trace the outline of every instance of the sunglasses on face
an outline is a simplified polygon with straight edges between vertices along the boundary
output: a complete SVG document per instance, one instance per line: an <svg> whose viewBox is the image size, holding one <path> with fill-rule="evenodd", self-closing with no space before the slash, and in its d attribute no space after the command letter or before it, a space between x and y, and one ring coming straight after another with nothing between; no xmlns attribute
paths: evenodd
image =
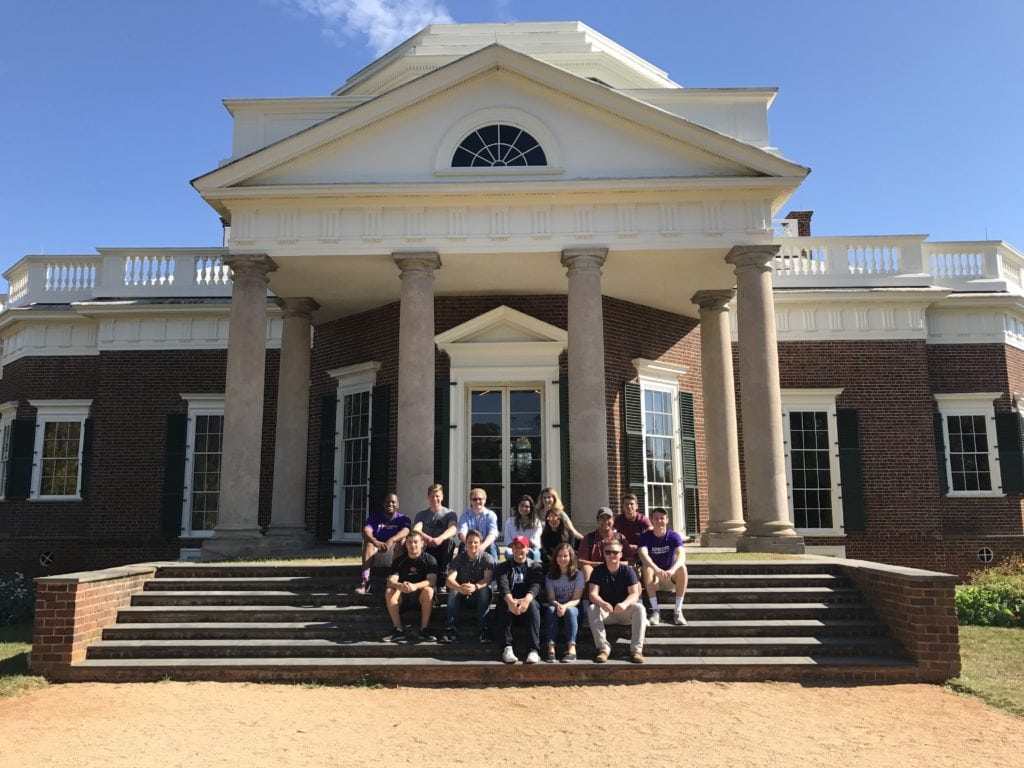
<svg viewBox="0 0 1024 768"><path fill-rule="evenodd" d="M622 554L621 550L605 550L604 553L607 556L618 556Z"/></svg>

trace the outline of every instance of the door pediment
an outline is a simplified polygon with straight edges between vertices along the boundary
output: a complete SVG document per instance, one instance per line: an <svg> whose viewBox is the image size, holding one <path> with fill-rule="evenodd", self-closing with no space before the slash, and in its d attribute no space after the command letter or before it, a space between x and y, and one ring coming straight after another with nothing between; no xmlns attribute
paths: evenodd
<svg viewBox="0 0 1024 768"><path fill-rule="evenodd" d="M560 354L567 347L568 335L566 331L509 307L503 305L437 335L434 340L440 350L448 354L453 368L556 366Z"/></svg>

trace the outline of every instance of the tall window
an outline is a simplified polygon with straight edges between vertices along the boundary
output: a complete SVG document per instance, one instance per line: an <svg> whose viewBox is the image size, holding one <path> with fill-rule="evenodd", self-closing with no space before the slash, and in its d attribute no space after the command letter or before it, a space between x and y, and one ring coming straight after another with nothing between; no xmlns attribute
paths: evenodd
<svg viewBox="0 0 1024 768"><path fill-rule="evenodd" d="M465 137L456 149L452 158L452 167L538 166L547 166L547 159L544 151L533 136L517 126L500 123L495 123L475 130Z"/></svg>
<svg viewBox="0 0 1024 768"><path fill-rule="evenodd" d="M343 395L341 399L340 431L341 493L341 512L343 519L343 529L347 532L360 531L368 510L370 467L370 437L371 393L367 390Z"/></svg>
<svg viewBox="0 0 1024 768"><path fill-rule="evenodd" d="M224 394L187 394L181 396L189 402L186 447L186 467L183 512L183 535L195 537L207 536L212 534L217 525L220 503L222 455L223 448Z"/></svg>
<svg viewBox="0 0 1024 768"><path fill-rule="evenodd" d="M967 394L944 394L935 396L941 416L942 435L936 437L942 439L945 447L945 472L950 495L981 495L998 494L1002 492L995 433L995 417L993 403L1002 393L971 393Z"/></svg>
<svg viewBox="0 0 1024 768"><path fill-rule="evenodd" d="M676 473L674 467L674 459L677 454L675 439L676 432L674 415L677 409L673 405L673 392L644 388L644 398L645 485L648 508L661 507L671 510L674 506Z"/></svg>
<svg viewBox="0 0 1024 768"><path fill-rule="evenodd" d="M787 486L790 511L794 527L799 530L839 533L842 525L842 504L840 490L838 435L836 419L836 399L842 389L822 389L818 390L784 390L782 394Z"/></svg>
<svg viewBox="0 0 1024 768"><path fill-rule="evenodd" d="M17 401L11 401L0 405L0 500L5 500L9 470L11 443L13 432L13 427L18 405Z"/></svg>
<svg viewBox="0 0 1024 768"><path fill-rule="evenodd" d="M34 448L36 459L33 470L31 498L63 499L74 500L80 499L82 460L85 426L91 400L29 401L37 410L35 444Z"/></svg>

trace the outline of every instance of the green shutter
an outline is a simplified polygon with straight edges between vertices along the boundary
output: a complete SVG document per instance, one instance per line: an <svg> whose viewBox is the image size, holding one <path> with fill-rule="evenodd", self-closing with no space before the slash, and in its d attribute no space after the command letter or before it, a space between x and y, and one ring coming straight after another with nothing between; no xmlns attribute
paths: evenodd
<svg viewBox="0 0 1024 768"><path fill-rule="evenodd" d="M949 493L949 485L947 475L947 456L944 436L943 421L943 416L941 412L933 412L933 426L937 465L940 495L944 496Z"/></svg>
<svg viewBox="0 0 1024 768"><path fill-rule="evenodd" d="M1002 487L1002 491L1007 494L1019 494L1024 493L1024 452L1022 452L1022 441L1021 418L1018 413L996 413L995 420L998 454Z"/></svg>
<svg viewBox="0 0 1024 768"><path fill-rule="evenodd" d="M858 411L850 409L838 409L836 413L840 477L840 491L843 507L844 532L865 532L867 520L864 495L861 462L861 451L859 437L859 422Z"/></svg>
<svg viewBox="0 0 1024 768"><path fill-rule="evenodd" d="M8 486L6 490L6 498L10 500L27 499L30 494L33 465L36 419L15 419L12 429L10 453L8 472Z"/></svg>
<svg viewBox="0 0 1024 768"><path fill-rule="evenodd" d="M644 479L645 449L642 424L643 416L643 403L641 385L635 382L628 382L624 385L623 396L623 419L625 446L626 485L630 491L638 496L638 506L641 513L646 514L646 499Z"/></svg>
<svg viewBox="0 0 1024 768"><path fill-rule="evenodd" d="M569 410L569 391L567 375L561 374L558 381L559 391L559 440L561 472L560 485L561 498L564 506L567 510L571 510L571 471L570 438L569 425L570 421Z"/></svg>
<svg viewBox="0 0 1024 768"><path fill-rule="evenodd" d="M369 509L375 511L383 508L384 499L389 491L388 476L390 465L390 436L389 432L390 412L390 385L382 384L374 387L372 391L370 449Z"/></svg>
<svg viewBox="0 0 1024 768"><path fill-rule="evenodd" d="M188 417L183 414L169 414L166 421L163 492L160 525L161 533L167 537L179 537L183 530L182 523L186 469L186 451L188 423ZM83 470L83 487L85 474Z"/></svg>
<svg viewBox="0 0 1024 768"><path fill-rule="evenodd" d="M317 512L316 523L317 535L319 539L331 538L334 503L334 477L336 438L337 394L333 393L321 399L321 404L317 492Z"/></svg>
<svg viewBox="0 0 1024 768"><path fill-rule="evenodd" d="M451 383L446 380L438 380L435 386L434 458L434 482L442 484L447 492L449 485L450 463L450 399Z"/></svg>
<svg viewBox="0 0 1024 768"><path fill-rule="evenodd" d="M685 524L687 534L692 535L699 533L699 499L694 401L693 394L688 392L678 392L679 410L680 438Z"/></svg>

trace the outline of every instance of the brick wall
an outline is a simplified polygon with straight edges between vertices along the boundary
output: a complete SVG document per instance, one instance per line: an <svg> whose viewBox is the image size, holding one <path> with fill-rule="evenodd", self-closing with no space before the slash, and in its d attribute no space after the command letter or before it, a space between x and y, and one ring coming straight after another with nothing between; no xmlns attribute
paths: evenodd
<svg viewBox="0 0 1024 768"><path fill-rule="evenodd" d="M84 659L88 645L99 640L104 626L114 623L118 609L129 604L132 595L141 590L146 582L155 575L156 566L140 565L83 573L75 573L36 579L37 598L31 657L31 672L62 680L66 675L68 666Z"/></svg>

